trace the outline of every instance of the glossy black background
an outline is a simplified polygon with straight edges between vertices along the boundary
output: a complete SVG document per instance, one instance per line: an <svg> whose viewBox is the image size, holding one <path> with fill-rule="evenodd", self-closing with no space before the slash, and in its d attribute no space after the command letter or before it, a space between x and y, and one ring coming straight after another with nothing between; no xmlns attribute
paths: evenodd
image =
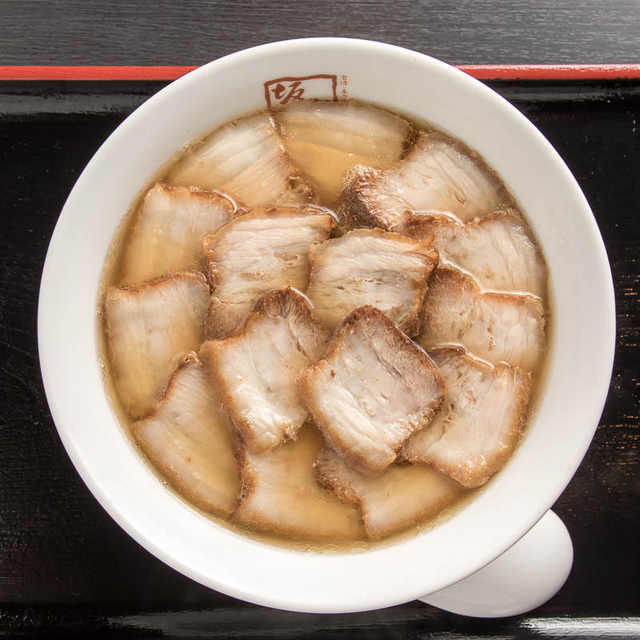
<svg viewBox="0 0 640 640"><path fill-rule="evenodd" d="M39 373L36 338L37 294L46 248L64 200L86 162L112 130L136 105L161 87L162 83L106 82L0 82L0 624L0 634L81 637L319 637L389 638L557 636L602 637L603 633L640 637L638 526L640 522L639 432L638 293L640 134L640 81L602 82L497 82L489 83L533 120L556 147L576 176L592 206L611 259L617 296L618 344L612 385L601 423L586 459L555 507L572 534L576 557L570 580L556 597L533 613L509 620L477 621L446 614L417 602L381 611L341 616L319 616L280 612L249 605L205 589L163 565L122 532L88 492L66 456L49 415Z"/></svg>

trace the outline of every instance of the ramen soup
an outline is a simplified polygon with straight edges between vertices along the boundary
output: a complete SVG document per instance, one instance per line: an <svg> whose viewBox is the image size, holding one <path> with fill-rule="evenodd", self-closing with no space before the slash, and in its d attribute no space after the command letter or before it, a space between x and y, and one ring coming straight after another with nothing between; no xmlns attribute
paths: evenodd
<svg viewBox="0 0 640 640"><path fill-rule="evenodd" d="M312 545L356 545L427 526L498 472L511 455L528 420L546 352L545 322L548 318L546 265L529 227L499 177L465 145L431 128L370 105L353 102L296 101L281 109L250 114L224 125L177 155L132 208L106 268L103 323L110 392L136 445L164 482L195 507L244 531Z"/></svg>

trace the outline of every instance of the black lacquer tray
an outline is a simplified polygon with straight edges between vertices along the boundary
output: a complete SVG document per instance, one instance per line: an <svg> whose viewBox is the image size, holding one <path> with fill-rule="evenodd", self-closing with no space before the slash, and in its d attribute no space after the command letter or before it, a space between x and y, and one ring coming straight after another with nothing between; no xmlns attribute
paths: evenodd
<svg viewBox="0 0 640 640"><path fill-rule="evenodd" d="M617 352L609 397L594 442L574 479L554 507L571 532L575 550L574 568L566 585L551 601L528 615L502 620L475 620L452 615L417 602L378 611L347 615L314 615L287 613L250 605L206 589L162 564L125 534L100 507L79 478L64 451L48 411L40 377L36 338L37 295L47 245L64 201L83 167L112 130L139 104L167 83L150 80L67 81L63 80L0 81L0 543L0 634L7 636L85 638L108 637L407 638L640 637L640 557L639 552L640 498L638 401L640 397L639 308L640 204L640 79L509 79L486 81L538 125L574 172L594 211L610 256L616 289L618 328Z"/></svg>

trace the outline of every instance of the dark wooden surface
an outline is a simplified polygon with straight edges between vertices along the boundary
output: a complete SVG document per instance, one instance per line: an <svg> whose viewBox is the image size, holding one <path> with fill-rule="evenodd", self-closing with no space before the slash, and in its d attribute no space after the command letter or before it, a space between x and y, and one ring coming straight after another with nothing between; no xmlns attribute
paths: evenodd
<svg viewBox="0 0 640 640"><path fill-rule="evenodd" d="M631 63L639 61L640 3L636 0L334 0L248 0L126 1L82 0L0 0L0 64L201 64L234 51L270 41L309 36L343 36L379 40L418 50L453 64L544 63Z"/></svg>
<svg viewBox="0 0 640 640"><path fill-rule="evenodd" d="M598 432L583 464L555 507L573 536L576 558L569 582L555 598L532 614L501 621L474 621L444 613L417 602L366 614L323 616L286 613L248 605L204 588L164 566L122 532L88 492L64 452L48 412L40 378L36 340L36 317L39 280L49 238L68 192L91 155L124 117L163 84L159 83L4 82L0 84L0 594L0 635L54 637L228 637L383 638L640 637L638 528L640 524L639 319L640 83L492 83L493 87L524 111L553 143L575 173L593 208L612 262L618 306L618 344L612 386ZM384 40L431 54L453 63L640 63L640 1L502 2L367 2L129 2L0 0L0 64L198 64L253 44L306 35L346 35Z"/></svg>

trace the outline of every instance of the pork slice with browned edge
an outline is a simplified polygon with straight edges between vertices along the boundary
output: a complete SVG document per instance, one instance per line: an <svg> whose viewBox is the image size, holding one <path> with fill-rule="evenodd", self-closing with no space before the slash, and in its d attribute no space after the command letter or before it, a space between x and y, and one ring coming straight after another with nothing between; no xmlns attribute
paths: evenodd
<svg viewBox="0 0 640 640"><path fill-rule="evenodd" d="M162 397L148 416L133 425L132 432L136 440L154 465L167 481L193 503L211 513L225 517L234 512L238 503L240 488L238 465L234 457L232 428L226 416L221 411L206 378L202 364L193 352L183 357L168 384Z"/></svg>
<svg viewBox="0 0 640 640"><path fill-rule="evenodd" d="M439 347L428 352L436 363L445 382L446 394L443 406L429 428L414 435L405 445L401 455L405 460L428 463L466 487L475 487L483 484L500 469L511 455L517 443L523 426L531 390L531 375L518 368L501 362L495 366L472 357L459 347Z"/></svg>
<svg viewBox="0 0 640 640"><path fill-rule="evenodd" d="M296 383L298 375L302 369L322 356L329 340L329 334L312 314L305 298L291 289L271 291L260 299L248 317L241 331L228 338L205 342L200 352L213 385L219 392L220 398L234 425L252 451L263 452L278 446L287 439L294 438L307 416L307 409L302 402Z"/></svg>
<svg viewBox="0 0 640 640"><path fill-rule="evenodd" d="M220 338L230 335L239 329L245 316L260 297L271 290L292 287L304 292L307 288L309 275L309 263L308 258L310 247L327 239L335 225L335 221L328 209L313 206L287 207L260 208L233 220L214 234L206 237L203 242L204 252L213 289L210 307L207 312L206 331L208 338Z"/></svg>
<svg viewBox="0 0 640 640"><path fill-rule="evenodd" d="M186 352L198 349L203 339L204 314L210 298L209 288L202 273L180 272L151 280L134 287L110 287L106 293L105 306L107 340L115 387L124 407L131 417L137 418L147 413L160 395L179 360Z"/></svg>
<svg viewBox="0 0 640 640"><path fill-rule="evenodd" d="M430 276L438 261L438 256L429 239L417 241L401 235L377 229L356 229L342 236L312 247L309 258L311 267L307 294L314 304L314 313L332 331L346 315L358 307L369 305L381 310L403 331L410 336L418 333L423 302Z"/></svg>
<svg viewBox="0 0 640 640"><path fill-rule="evenodd" d="M381 311L365 305L353 311L338 328L323 358L303 370L299 382L304 401L328 443L353 468L363 473L373 475L379 474L393 462L404 443L412 434L429 424L444 399L444 385L436 367L424 352L409 340Z"/></svg>

